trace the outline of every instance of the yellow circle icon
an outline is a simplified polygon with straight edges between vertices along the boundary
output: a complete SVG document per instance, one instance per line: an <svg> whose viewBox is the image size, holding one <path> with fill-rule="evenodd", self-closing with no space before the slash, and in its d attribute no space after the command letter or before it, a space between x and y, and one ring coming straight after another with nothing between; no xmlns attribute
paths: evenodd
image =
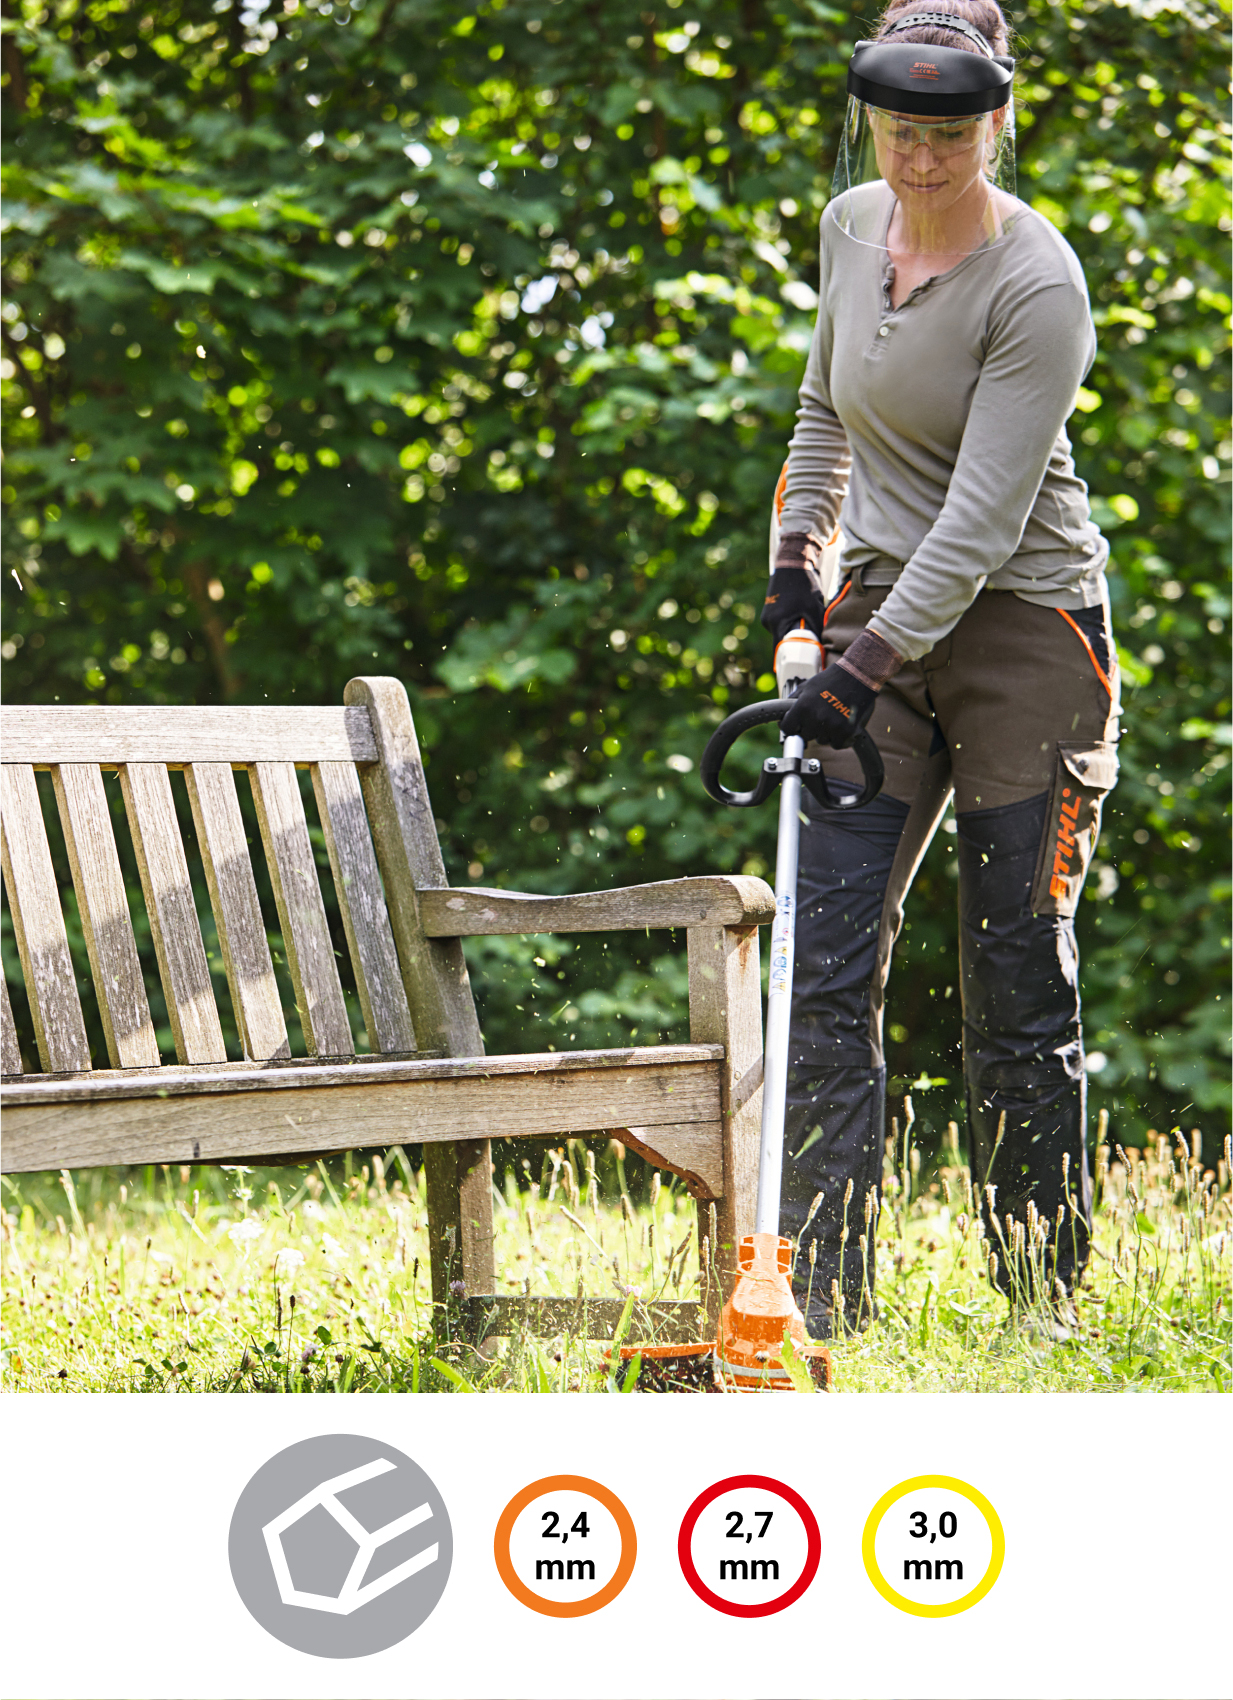
<svg viewBox="0 0 1233 1700"><path fill-rule="evenodd" d="M977 1489L957 1478L939 1475L923 1475L904 1480L882 1496L870 1512L863 1531L862 1556L868 1577L880 1595L899 1610L921 1617L937 1618L955 1615L975 1605L987 1595L997 1581L1005 1556L1005 1536L999 1517L990 1502ZM948 1498L959 1496L975 1509L983 1523L975 1537L955 1545L954 1538L959 1532L959 1518L952 1508L930 1516L939 1489ZM888 1514L911 1494L919 1497L919 1508L907 1511L902 1525L884 1526ZM964 1575L964 1559L952 1555L958 1551L976 1552L983 1571L978 1578ZM911 1582L911 1595L893 1584L885 1572L890 1558L897 1562L902 1557L902 1577L895 1571L896 1581ZM963 1593L956 1593L956 1580L975 1583ZM931 1586L940 1589L947 1597L928 1599ZM946 1557L929 1556L936 1550L947 1553ZM935 1547L940 1534L943 1544L940 1550Z"/></svg>

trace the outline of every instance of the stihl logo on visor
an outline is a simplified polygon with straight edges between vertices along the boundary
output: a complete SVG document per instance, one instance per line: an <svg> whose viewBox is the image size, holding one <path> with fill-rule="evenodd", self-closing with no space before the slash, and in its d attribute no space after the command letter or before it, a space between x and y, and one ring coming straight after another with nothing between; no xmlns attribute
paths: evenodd
<svg viewBox="0 0 1233 1700"><path fill-rule="evenodd" d="M923 61L917 61L912 66L909 75L917 77L935 78L939 76L939 67L935 62Z"/></svg>

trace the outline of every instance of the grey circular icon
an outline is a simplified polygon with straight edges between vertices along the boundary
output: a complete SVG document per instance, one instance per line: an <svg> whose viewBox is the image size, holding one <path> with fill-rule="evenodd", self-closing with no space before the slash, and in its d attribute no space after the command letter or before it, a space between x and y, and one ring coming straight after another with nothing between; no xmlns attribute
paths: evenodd
<svg viewBox="0 0 1233 1700"><path fill-rule="evenodd" d="M452 1531L445 1505L433 1482L418 1464L386 1443L356 1435L326 1435L299 1442L276 1454L254 1474L239 1497L231 1522L228 1551L234 1584L250 1614L276 1639L303 1652L326 1658L352 1658L380 1652L404 1640L428 1618L446 1588L452 1560Z"/></svg>

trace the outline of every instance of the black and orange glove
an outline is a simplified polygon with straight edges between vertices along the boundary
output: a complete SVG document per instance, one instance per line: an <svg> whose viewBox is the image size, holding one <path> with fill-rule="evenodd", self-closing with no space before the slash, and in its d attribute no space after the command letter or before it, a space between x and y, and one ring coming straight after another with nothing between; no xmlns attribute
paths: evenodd
<svg viewBox="0 0 1233 1700"><path fill-rule="evenodd" d="M902 666L902 659L882 637L867 629L856 638L841 658L801 685L779 727L784 736L801 736L805 741L843 749L870 719L882 684Z"/></svg>
<svg viewBox="0 0 1233 1700"><path fill-rule="evenodd" d="M783 736L801 736L806 741L841 749L849 744L854 734L866 724L876 703L877 693L836 662L802 684L779 725Z"/></svg>
<svg viewBox="0 0 1233 1700"><path fill-rule="evenodd" d="M799 568L777 568L771 575L760 620L777 646L787 632L803 625L816 636L820 635L825 608L822 599L817 593L807 572Z"/></svg>
<svg viewBox="0 0 1233 1700"><path fill-rule="evenodd" d="M788 631L803 625L816 636L821 635L825 604L815 587L814 577L808 569L820 561L820 546L810 534L792 533L780 539L775 569L772 573L760 619L777 646Z"/></svg>

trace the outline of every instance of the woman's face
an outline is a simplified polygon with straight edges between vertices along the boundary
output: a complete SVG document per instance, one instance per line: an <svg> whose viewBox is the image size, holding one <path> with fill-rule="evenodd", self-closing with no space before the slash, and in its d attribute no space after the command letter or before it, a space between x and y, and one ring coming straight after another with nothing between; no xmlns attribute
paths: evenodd
<svg viewBox="0 0 1233 1700"><path fill-rule="evenodd" d="M971 117L934 119L873 109L870 113L878 170L908 214L935 218L954 206L978 178L983 178L1005 116L1003 112Z"/></svg>

